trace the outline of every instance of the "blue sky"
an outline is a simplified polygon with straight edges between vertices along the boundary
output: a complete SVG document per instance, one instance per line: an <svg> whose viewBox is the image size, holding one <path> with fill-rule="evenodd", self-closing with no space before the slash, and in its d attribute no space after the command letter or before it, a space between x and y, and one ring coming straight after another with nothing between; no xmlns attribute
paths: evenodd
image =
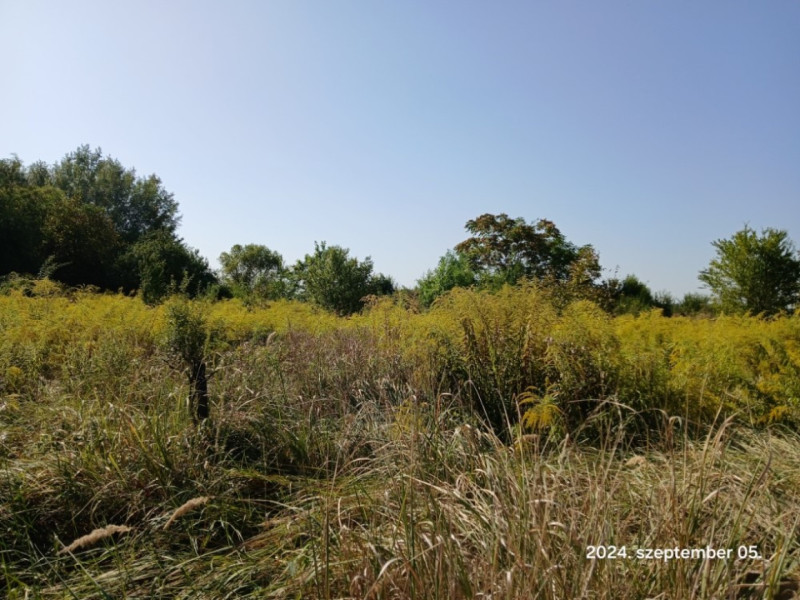
<svg viewBox="0 0 800 600"><path fill-rule="evenodd" d="M179 203L183 218L179 234L212 262L235 243L263 243L293 262L312 250L316 240L344 246L361 259L370 254L378 270L409 286L465 236L464 222L486 212L553 220L571 242L596 246L607 275L634 273L655 289L681 294L699 289L697 274L713 256L712 240L730 236L744 225L783 228L800 244L800 3L792 1L536 2L337 0L135 2L0 0L0 50L4 58L0 158L16 154L26 163L58 160L81 144L91 144L143 175L156 173Z"/></svg>

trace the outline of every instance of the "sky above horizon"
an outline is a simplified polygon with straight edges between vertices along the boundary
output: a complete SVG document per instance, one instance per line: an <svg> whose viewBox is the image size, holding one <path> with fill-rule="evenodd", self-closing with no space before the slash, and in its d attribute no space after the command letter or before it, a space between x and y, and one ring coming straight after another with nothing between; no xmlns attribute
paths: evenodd
<svg viewBox="0 0 800 600"><path fill-rule="evenodd" d="M261 243L281 253L289 264L313 251L315 240L343 246L360 259L371 256L377 269L409 287L466 235L464 222L486 212L554 221L570 242L595 246L607 276L635 274L654 290L681 294L701 290L697 275L714 255L712 240L729 237L744 226L783 228L800 245L800 3L787 1L565 2L390 1L134 2L0 0L0 50L6 59L0 103L0 159L16 154L24 163L56 161L86 143L142 175L157 174L179 204L182 220L178 234L216 267L218 255L235 244Z"/></svg>

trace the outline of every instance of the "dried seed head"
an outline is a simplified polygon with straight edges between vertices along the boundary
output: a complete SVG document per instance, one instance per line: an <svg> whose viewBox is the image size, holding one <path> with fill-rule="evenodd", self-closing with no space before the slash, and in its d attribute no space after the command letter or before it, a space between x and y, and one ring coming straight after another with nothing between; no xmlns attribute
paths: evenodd
<svg viewBox="0 0 800 600"><path fill-rule="evenodd" d="M172 524L176 520L198 507L205 505L210 499L210 497L204 496L202 497L197 497L189 500L175 510L163 527L164 530L168 529Z"/></svg>
<svg viewBox="0 0 800 600"><path fill-rule="evenodd" d="M101 540L106 538L116 533L125 533L131 531L130 527L122 525L122 526L112 524L102 528L95 529L90 533L75 540L69 545L61 549L58 554L70 553L80 548L90 546Z"/></svg>

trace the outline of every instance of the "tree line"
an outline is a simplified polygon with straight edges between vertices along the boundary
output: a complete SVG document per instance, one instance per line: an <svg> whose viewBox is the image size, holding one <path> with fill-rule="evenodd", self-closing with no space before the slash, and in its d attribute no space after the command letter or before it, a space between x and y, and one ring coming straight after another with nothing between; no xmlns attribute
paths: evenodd
<svg viewBox="0 0 800 600"><path fill-rule="evenodd" d="M726 312L747 312L770 315L796 308L800 294L800 257L786 231L769 228L759 233L747 226L730 238L712 242L717 255L699 275L710 295L687 294L679 301L666 292L654 293L635 275L602 279L599 258L591 244L579 246L566 239L554 222L544 219L532 222L502 214L482 214L464 225L470 235L440 258L437 265L422 276L413 290L399 290L391 277L375 272L371 259L357 260L342 246L315 243L314 251L290 266L279 253L261 244L235 245L219 257L220 271L212 272L207 261L176 234L180 219L177 203L156 175L142 176L85 144L50 166L40 161L27 166L16 157L0 160L0 275L9 285L22 276L49 277L70 286L93 286L101 290L138 292L146 303L155 304L177 290L192 296L237 297L250 304L284 298L309 301L343 315L359 311L369 297L398 293L423 307L430 307L439 296L456 287L494 289L528 280L538 281L566 299L587 298L618 314L661 308L666 315Z"/></svg>
<svg viewBox="0 0 800 600"><path fill-rule="evenodd" d="M176 233L180 220L177 203L156 175L141 177L112 158L104 157L100 150L82 146L53 165L37 162L26 167L17 157L0 161L0 275L15 273L47 276L71 286L90 285L105 290L140 291L147 301L152 302L166 295L171 284L182 285L194 294L215 282L208 263L197 251L186 246Z"/></svg>

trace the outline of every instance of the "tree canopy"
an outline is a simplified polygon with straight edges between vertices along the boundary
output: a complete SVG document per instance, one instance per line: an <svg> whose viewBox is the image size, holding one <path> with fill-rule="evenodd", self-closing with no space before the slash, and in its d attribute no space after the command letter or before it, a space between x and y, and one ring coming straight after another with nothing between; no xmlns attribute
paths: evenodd
<svg viewBox="0 0 800 600"><path fill-rule="evenodd" d="M486 278L490 278L502 283L515 283L522 277L541 279L548 278L566 282L577 264L582 265L583 275L593 279L600 275L596 254L590 245L578 247L568 241L552 221L541 219L535 223L528 223L522 218L511 219L504 213L497 215L487 213L467 222L465 227L473 235L456 246L455 250L466 257L472 269Z"/></svg>
<svg viewBox="0 0 800 600"><path fill-rule="evenodd" d="M132 246L128 258L134 265L139 277L138 286L144 301L150 304L158 303L171 292L181 290L192 296L198 295L216 283L216 278L210 270L207 260L201 256L197 250L188 247L179 239L164 231L157 231L149 234Z"/></svg>
<svg viewBox="0 0 800 600"><path fill-rule="evenodd" d="M381 274L373 275L373 262L369 256L363 262L349 255L349 250L338 246L329 246L324 242L315 244L314 254L307 254L304 259L296 264L294 272L300 298L310 300L323 307L341 314L351 314L362 309L366 296L392 293L394 285L391 279Z"/></svg>
<svg viewBox="0 0 800 600"><path fill-rule="evenodd" d="M436 268L428 272L418 281L419 299L423 306L430 306L437 297L456 287L468 287L474 285L477 281L477 276L472 269L466 256L449 249L445 255L441 257Z"/></svg>
<svg viewBox="0 0 800 600"><path fill-rule="evenodd" d="M712 244L716 250L716 255L707 268L701 271L698 277L710 290L715 300L722 310L733 312L746 312L770 315L796 307L800 298L800 261L796 250L786 231L769 228L763 229L760 235L748 225L728 239L715 240Z"/></svg>
<svg viewBox="0 0 800 600"><path fill-rule="evenodd" d="M600 274L599 258L591 245L578 246L568 241L552 221L541 219L535 223L528 223L522 218L511 219L504 212L497 215L487 213L467 222L465 228L473 235L460 243L442 257L435 269L427 272L418 282L421 303L428 307L434 299L452 288L476 285L483 288L495 289L505 284L514 285L524 278L538 280L561 287L568 296L580 296L593 289Z"/></svg>
<svg viewBox="0 0 800 600"><path fill-rule="evenodd" d="M359 311L369 296L395 293L392 277L373 272L373 260L351 257L347 248L315 242L314 252L288 267L279 253L261 244L236 245L219 256L221 287L207 260L175 234L180 221L177 202L155 173L145 177L85 144L52 165L39 161L26 166L17 156L0 160L0 278L14 274L49 277L69 286L92 285L104 290L138 291L146 302L154 304L176 289L194 296L214 288L218 297L235 295L247 301L292 298L310 301L342 315ZM667 291L654 293L635 276L600 281L599 257L591 245L578 246L567 239L552 220L527 221L522 217L485 213L464 224L470 236L445 253L435 267L418 280L414 301L425 307L453 288L474 286L491 291L529 279L546 288L561 307L577 299L589 299L614 314L635 313L658 306L666 314L711 314L717 310L771 315L800 306L800 255L785 231L767 227L759 233L747 226L730 238L712 242L717 255L698 276L711 292L711 297L688 293L679 303Z"/></svg>
<svg viewBox="0 0 800 600"><path fill-rule="evenodd" d="M103 209L111 219L118 233L128 242L134 242L143 236L156 231L166 231L174 234L179 222L178 206L172 195L164 189L159 178L153 174L146 177L137 177L135 169L126 169L116 160L102 155L101 149L92 150L87 144L64 157L61 161L45 172L40 165L31 171L31 178L41 180L47 176L46 183L63 190L68 198Z"/></svg>
<svg viewBox="0 0 800 600"><path fill-rule="evenodd" d="M0 277L12 272L36 274L47 264L53 279L71 285L94 285L104 289L142 290L151 302L165 295L173 284L196 292L215 280L206 261L185 245L175 232L179 222L178 205L156 175L138 177L134 169L126 169L117 160L103 156L101 150L82 146L51 166L38 161L27 167L16 157L0 161Z"/></svg>
<svg viewBox="0 0 800 600"><path fill-rule="evenodd" d="M284 265L283 257L277 252L271 250L266 246L255 244L240 245L236 244L227 252L223 252L219 258L223 283L231 287L234 295L248 298L252 296L270 300L288 296L290 292L290 283L288 279L288 271Z"/></svg>

